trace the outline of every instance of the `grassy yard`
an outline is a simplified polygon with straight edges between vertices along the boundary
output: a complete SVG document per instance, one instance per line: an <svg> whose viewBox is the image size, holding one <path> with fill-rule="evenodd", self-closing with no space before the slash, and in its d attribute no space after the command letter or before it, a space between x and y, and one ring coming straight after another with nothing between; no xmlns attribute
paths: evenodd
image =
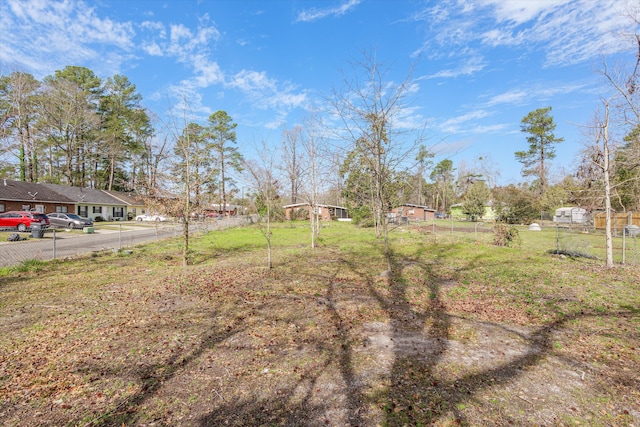
<svg viewBox="0 0 640 427"><path fill-rule="evenodd" d="M493 246L491 232L457 228L453 234L426 224L392 229L393 271L387 273L381 245L370 229L358 229L347 223L331 223L322 229L318 247L312 251L307 223L281 224L273 229L274 269L266 270L266 241L257 226L208 233L192 240L191 266L182 268L180 240L170 240L135 248L131 255L110 253L66 262L31 263L0 271L0 424L10 426L64 425L73 426L366 426L541 425L640 426L640 270L637 265L604 269L602 259L550 255L557 243L555 232L521 232L522 243L517 249ZM597 239L579 248L600 253L605 242Z"/></svg>

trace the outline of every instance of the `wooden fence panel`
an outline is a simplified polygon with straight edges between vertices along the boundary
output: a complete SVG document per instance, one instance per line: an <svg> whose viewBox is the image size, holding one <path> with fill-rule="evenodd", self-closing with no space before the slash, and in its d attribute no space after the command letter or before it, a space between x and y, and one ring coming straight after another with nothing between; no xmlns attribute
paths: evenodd
<svg viewBox="0 0 640 427"><path fill-rule="evenodd" d="M640 212L619 212L615 213L612 213L611 217L612 221L612 230L622 231L623 228L628 225L635 225L640 226ZM594 227L597 229L605 229L605 212L599 212L594 214Z"/></svg>

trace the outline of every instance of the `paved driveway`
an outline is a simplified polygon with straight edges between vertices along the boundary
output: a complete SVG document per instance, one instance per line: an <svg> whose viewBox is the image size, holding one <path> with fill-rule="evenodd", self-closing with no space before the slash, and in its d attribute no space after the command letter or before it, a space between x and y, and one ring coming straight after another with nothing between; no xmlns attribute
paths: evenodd
<svg viewBox="0 0 640 427"><path fill-rule="evenodd" d="M48 229L43 238L31 238L28 233L21 233L21 237L27 237L27 240L12 242L6 240L12 232L0 232L0 266L8 266L18 264L29 259L46 260L75 256L92 252L113 249L127 248L139 243L167 238L179 235L182 231L182 225L161 224L157 226L153 225L145 226L112 226L102 229L98 227L93 235L76 232L71 233L59 230L54 232Z"/></svg>

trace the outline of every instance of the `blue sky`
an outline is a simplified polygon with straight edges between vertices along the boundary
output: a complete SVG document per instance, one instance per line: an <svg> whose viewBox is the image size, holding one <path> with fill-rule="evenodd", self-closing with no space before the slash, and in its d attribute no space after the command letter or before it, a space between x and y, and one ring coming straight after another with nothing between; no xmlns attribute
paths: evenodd
<svg viewBox="0 0 640 427"><path fill-rule="evenodd" d="M416 64L412 76L416 88L411 101L412 123L427 123L428 144L436 153L436 162L449 157L456 166L474 167L480 157L488 159L499 172L498 185L523 181L513 152L529 148L519 126L521 118L536 108L551 106L557 123L556 136L566 138L558 147L552 173L571 172L583 143L580 125L587 123L598 106L600 96L610 93L595 70L605 56L610 64L635 58L623 36L639 30L627 16L630 8L640 9L639 0L467 0L433 1L334 0L318 1L286 0L273 1L105 0L100 1L0 0L0 72L6 74L19 68L41 78L69 65L87 66L103 79L118 73L128 76L143 96L145 105L161 117L186 97L196 115L204 119L216 110L225 110L237 124L239 149L249 158L257 139L279 144L283 131L301 122L308 109L319 104L343 78L341 72L364 50L375 51L378 60L390 70L389 79L400 83L408 74L411 64Z"/></svg>

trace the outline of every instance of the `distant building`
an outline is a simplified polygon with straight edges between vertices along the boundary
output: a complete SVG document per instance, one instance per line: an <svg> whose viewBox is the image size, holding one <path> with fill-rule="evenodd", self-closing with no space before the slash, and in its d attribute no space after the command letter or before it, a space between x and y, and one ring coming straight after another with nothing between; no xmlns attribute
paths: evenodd
<svg viewBox="0 0 640 427"><path fill-rule="evenodd" d="M420 221L433 220L435 217L435 210L425 206L414 204L404 204L392 209L388 216L390 222L411 221Z"/></svg>
<svg viewBox="0 0 640 427"><path fill-rule="evenodd" d="M484 208L484 212L480 219L487 220L496 220L497 216L496 212L493 207L493 203L494 202L490 201L485 204ZM464 219L469 217L463 213L463 203L458 203L460 204L455 204L450 207L451 212L451 216L456 219Z"/></svg>
<svg viewBox="0 0 640 427"><path fill-rule="evenodd" d="M333 219L342 220L350 220L347 208L345 207L322 204L315 205L316 213L321 220L329 221ZM309 218L311 214L311 205L308 203L298 203L282 206L285 210L285 215L287 219L302 219Z"/></svg>

